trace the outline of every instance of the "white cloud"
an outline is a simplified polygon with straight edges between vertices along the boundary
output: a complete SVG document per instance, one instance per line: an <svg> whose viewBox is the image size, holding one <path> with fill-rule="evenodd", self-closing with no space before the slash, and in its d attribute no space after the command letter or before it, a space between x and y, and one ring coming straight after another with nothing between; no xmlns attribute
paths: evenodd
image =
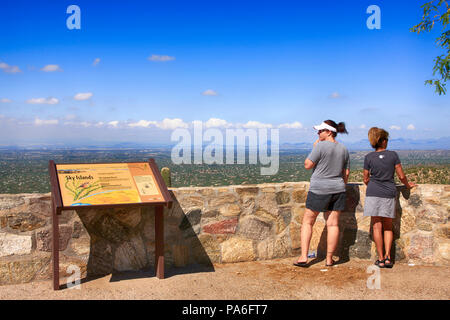
<svg viewBox="0 0 450 320"><path fill-rule="evenodd" d="M94 123L96 122L91 122L85 121L81 122L70 121L66 122L65 121L64 125L67 125L79 127L81 126L84 127L92 127L92 126L96 127L100 127L104 125L106 123L99 121L101 122ZM109 124L114 127L118 127L117 126L119 122L117 121L113 121L109 123Z"/></svg>
<svg viewBox="0 0 450 320"><path fill-rule="evenodd" d="M109 125L113 127L117 127L119 122L120 121L114 120L116 121L112 121L108 122L108 126Z"/></svg>
<svg viewBox="0 0 450 320"><path fill-rule="evenodd" d="M147 128L151 126L154 126L160 129L167 130L172 130L178 128L187 128L189 127L187 123L185 123L182 119L176 118L172 119L166 118L159 122L157 121L140 120L137 122L128 123L127 127L131 127L133 128L138 127L142 127ZM117 128L119 124L119 121L115 120L116 121L111 121L107 123L110 126ZM98 126L103 126L104 122L99 122L95 125Z"/></svg>
<svg viewBox="0 0 450 320"><path fill-rule="evenodd" d="M74 120L78 117L77 116L73 114L68 114L70 115L66 115L65 120Z"/></svg>
<svg viewBox="0 0 450 320"><path fill-rule="evenodd" d="M59 100L56 98L50 97L48 98L33 98L26 101L29 104L49 104L53 105L59 103Z"/></svg>
<svg viewBox="0 0 450 320"><path fill-rule="evenodd" d="M171 118L166 118L161 121L157 121L141 120L134 122L128 124L129 127L142 127L147 128L151 126L154 126L160 129L165 130L173 130L177 128L189 128L189 124L185 122L179 118L169 119ZM224 120L215 118L211 118L206 122L204 122L197 120L192 121L192 124L200 123L201 124L208 128L213 127L229 127L233 125Z"/></svg>
<svg viewBox="0 0 450 320"><path fill-rule="evenodd" d="M57 119L47 120L42 120L38 118L36 118L34 124L38 126L45 125L54 125L58 124L59 121Z"/></svg>
<svg viewBox="0 0 450 320"><path fill-rule="evenodd" d="M416 129L414 125L413 124L409 124L407 127L407 130L415 130Z"/></svg>
<svg viewBox="0 0 450 320"><path fill-rule="evenodd" d="M64 125L70 125L78 127L80 126L85 127L89 127L93 125L93 124L94 123L85 121L81 122L77 122L69 121L70 122L65 122Z"/></svg>
<svg viewBox="0 0 450 320"><path fill-rule="evenodd" d="M203 92L202 91L202 95L207 96L217 96L218 94L217 92L211 89L209 89L207 90Z"/></svg>
<svg viewBox="0 0 450 320"><path fill-rule="evenodd" d="M13 101L11 100L6 98L2 98L1 100L0 98L0 102L3 103L9 103Z"/></svg>
<svg viewBox="0 0 450 320"><path fill-rule="evenodd" d="M272 128L272 126L271 124L267 124L256 121L248 121L247 123L242 125L245 128L255 128L253 129L260 128Z"/></svg>
<svg viewBox="0 0 450 320"><path fill-rule="evenodd" d="M74 100L80 100L78 101L86 100L90 99L93 95L93 94L89 92L87 93L79 93L74 96Z"/></svg>
<svg viewBox="0 0 450 320"><path fill-rule="evenodd" d="M343 97L337 92L333 92L333 93L329 95L329 98L336 99Z"/></svg>
<svg viewBox="0 0 450 320"><path fill-rule="evenodd" d="M6 73L17 73L22 72L18 66L11 66L5 63L1 62L0 63L0 69L1 69Z"/></svg>
<svg viewBox="0 0 450 320"><path fill-rule="evenodd" d="M215 127L223 127L227 128L232 126L232 124L227 122L226 120L215 118L210 118L209 120L205 122L205 126L206 128Z"/></svg>
<svg viewBox="0 0 450 320"><path fill-rule="evenodd" d="M47 65L40 69L41 71L48 72L53 72L60 71L58 72L64 71L58 66L60 65L55 65L49 64L51 65Z"/></svg>
<svg viewBox="0 0 450 320"><path fill-rule="evenodd" d="M92 126L92 123L84 121L85 122L80 122L80 125L84 127L88 127Z"/></svg>
<svg viewBox="0 0 450 320"><path fill-rule="evenodd" d="M390 128L392 130L401 130L401 127L396 125L391 125Z"/></svg>
<svg viewBox="0 0 450 320"><path fill-rule="evenodd" d="M152 61L163 62L175 60L175 57L171 56L163 55L158 55L152 54L149 58L148 56L148 60Z"/></svg>
<svg viewBox="0 0 450 320"><path fill-rule="evenodd" d="M176 118L172 119L166 118L161 122L155 124L158 128L166 130L166 129L173 130L177 128L188 128L188 124L183 121L182 119Z"/></svg>
<svg viewBox="0 0 450 320"><path fill-rule="evenodd" d="M172 130L178 128L188 128L188 124L183 121L182 119L176 118L172 119L166 118L161 121L162 122L143 120L139 120L138 122L130 123L127 125L130 127L142 127L147 128L153 125L160 129L167 130L167 129Z"/></svg>
<svg viewBox="0 0 450 320"><path fill-rule="evenodd" d="M299 129L303 128L303 126L300 122L296 121L292 123L287 123L281 124L277 127L281 128L294 129Z"/></svg>
<svg viewBox="0 0 450 320"><path fill-rule="evenodd" d="M146 128L150 126L151 125L156 125L156 121L154 121L140 120L140 121L133 123L128 124L128 126L133 127L144 127Z"/></svg>
<svg viewBox="0 0 450 320"><path fill-rule="evenodd" d="M93 63L92 65L95 66L99 64L101 60L100 58L96 58Z"/></svg>
<svg viewBox="0 0 450 320"><path fill-rule="evenodd" d="M361 124L359 127L359 129L366 129L366 125L365 124Z"/></svg>

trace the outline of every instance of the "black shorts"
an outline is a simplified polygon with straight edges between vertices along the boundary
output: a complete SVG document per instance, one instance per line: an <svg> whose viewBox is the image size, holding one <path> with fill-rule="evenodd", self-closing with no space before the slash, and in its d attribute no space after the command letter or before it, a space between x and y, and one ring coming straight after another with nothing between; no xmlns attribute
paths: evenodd
<svg viewBox="0 0 450 320"><path fill-rule="evenodd" d="M331 211L342 211L345 209L346 199L346 192L339 193L333 194L316 194L310 191L309 191L307 195L306 204L306 208L311 210L320 212Z"/></svg>

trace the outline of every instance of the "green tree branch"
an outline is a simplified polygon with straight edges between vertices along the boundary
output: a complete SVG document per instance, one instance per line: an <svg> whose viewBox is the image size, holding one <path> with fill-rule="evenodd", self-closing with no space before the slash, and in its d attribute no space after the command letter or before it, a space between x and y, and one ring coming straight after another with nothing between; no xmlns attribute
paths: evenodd
<svg viewBox="0 0 450 320"><path fill-rule="evenodd" d="M423 11L422 21L418 24L409 29L410 31L419 34L422 32L429 32L433 29L435 25L441 24L442 28L442 33L436 40L436 45L440 46L446 53L435 58L434 60L435 64L433 68L433 76L439 75L434 79L425 80L425 85L435 86L436 93L446 95L446 83L450 78L450 31L446 30L450 21L450 9L447 0L433 0L422 5Z"/></svg>

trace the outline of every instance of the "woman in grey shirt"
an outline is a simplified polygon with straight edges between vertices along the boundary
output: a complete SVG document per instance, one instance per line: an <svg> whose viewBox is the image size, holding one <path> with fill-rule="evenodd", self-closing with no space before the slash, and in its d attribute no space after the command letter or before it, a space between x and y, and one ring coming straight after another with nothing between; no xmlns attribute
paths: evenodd
<svg viewBox="0 0 450 320"><path fill-rule="evenodd" d="M408 189L417 186L413 183L409 183L403 171L400 160L396 152L387 150L388 139L389 135L387 131L373 126L368 133L369 142L376 151L366 154L364 161L364 182L367 186L364 207L364 216L370 216L373 229L373 238L376 245L379 258L374 264L383 269L385 267L392 268L393 264L391 258L390 252L393 240L392 222L395 217L395 200L397 191L394 180L394 172L396 172L400 180ZM383 241L385 252L383 255Z"/></svg>
<svg viewBox="0 0 450 320"><path fill-rule="evenodd" d="M349 174L349 154L345 146L339 143L335 139L337 133L347 133L344 122L337 124L331 120L326 120L319 125L314 127L318 132L319 137L314 144L313 149L305 161L305 169L313 169L313 173L310 180L310 188L307 196L305 213L303 219L301 231L301 255L293 265L303 267L307 267L308 252L312 234L312 229L317 217L320 212L324 212L324 216L327 226L327 243L326 266L333 266L335 262L333 260L333 254L337 246L339 235L338 221L340 212L345 209L346 195L346 185Z"/></svg>

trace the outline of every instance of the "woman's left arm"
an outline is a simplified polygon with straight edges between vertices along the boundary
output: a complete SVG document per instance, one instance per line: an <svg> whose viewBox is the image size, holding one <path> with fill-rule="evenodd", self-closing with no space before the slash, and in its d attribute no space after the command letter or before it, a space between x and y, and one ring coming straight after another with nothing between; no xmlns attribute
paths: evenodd
<svg viewBox="0 0 450 320"><path fill-rule="evenodd" d="M395 167L395 170L400 181L405 185L407 189L410 189L417 186L415 183L409 182L404 172L401 164L397 164Z"/></svg>
<svg viewBox="0 0 450 320"><path fill-rule="evenodd" d="M348 183L349 173L350 175L350 171L347 167L346 169L343 169L343 173L342 174L345 185L346 184Z"/></svg>

